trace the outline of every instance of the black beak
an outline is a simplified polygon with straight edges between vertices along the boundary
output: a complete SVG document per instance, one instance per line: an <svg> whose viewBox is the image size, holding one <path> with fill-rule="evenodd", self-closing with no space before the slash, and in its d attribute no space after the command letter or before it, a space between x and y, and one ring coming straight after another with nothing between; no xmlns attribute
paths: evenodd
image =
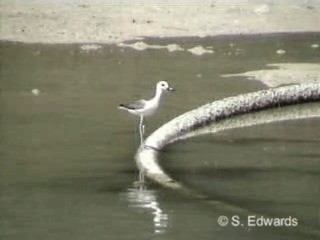
<svg viewBox="0 0 320 240"><path fill-rule="evenodd" d="M171 87L168 87L168 91L173 92L174 92L176 91L177 90Z"/></svg>

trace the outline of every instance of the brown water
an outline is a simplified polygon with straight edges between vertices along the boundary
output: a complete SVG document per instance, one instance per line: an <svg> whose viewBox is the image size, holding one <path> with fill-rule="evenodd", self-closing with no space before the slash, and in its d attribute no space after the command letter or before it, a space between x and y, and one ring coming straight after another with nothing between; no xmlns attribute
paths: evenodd
<svg viewBox="0 0 320 240"><path fill-rule="evenodd" d="M30 45L1 42L0 147L0 239L228 239L289 239L306 239L306 235L292 234L290 228L222 228L217 223L217 219L224 212L218 212L202 201L150 184L143 193L134 188L132 183L138 178L133 158L139 141L134 118L115 108L120 103L151 94L156 81L166 79L179 91L167 97L161 111L147 121L147 134L172 118L205 103L220 98L266 88L261 83L240 78L221 78L221 74L235 73L263 68L266 63L293 62L320 62L319 50L310 48L311 44L320 40L320 34L305 34L298 36L260 36L237 38L174 39L185 48L200 44L207 46L213 45L216 51L214 55L195 56L185 52L170 53L165 50L149 50L141 52L107 45L95 52L84 52L76 45ZM297 216L305 227L319 228L319 186L320 152L319 148L320 130L319 118L272 124L230 131L222 134L196 138L170 146L162 157L165 167L173 176L192 188L199 190L210 198L225 201L267 214ZM149 39L148 43L161 44L172 43L172 39ZM243 54L235 55L230 42L245 50ZM284 47L288 52L283 56L278 56L274 51ZM31 89L39 89L41 93L37 97L31 93Z"/></svg>

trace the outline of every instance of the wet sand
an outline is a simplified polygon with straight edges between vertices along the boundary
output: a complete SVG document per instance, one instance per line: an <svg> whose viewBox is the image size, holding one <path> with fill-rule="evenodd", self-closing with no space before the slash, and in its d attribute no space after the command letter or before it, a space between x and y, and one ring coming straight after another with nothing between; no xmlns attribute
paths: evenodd
<svg viewBox="0 0 320 240"><path fill-rule="evenodd" d="M241 76L245 77L250 80L258 80L262 82L269 87L277 87L281 85L289 84L293 84L312 83L320 82L320 64L312 63L285 63L279 64L269 64L266 66L268 69L259 70L246 72L237 74L227 74L222 77L236 77Z"/></svg>
<svg viewBox="0 0 320 240"><path fill-rule="evenodd" d="M195 36L200 37L230 34L247 34L289 32L317 32L320 28L320 8L316 1L282 1L282 5L273 0L265 1L221 1L217 0L211 1L205 1L205 4L196 4L191 1L187 4L178 3L174 5L166 3L159 4L113 4L102 1L82 1L81 4L74 1L60 1L56 3L50 0L41 3L34 1L13 2L5 0L1 4L1 40L26 42L31 43L119 43L129 40L140 39L146 37L178 37Z"/></svg>

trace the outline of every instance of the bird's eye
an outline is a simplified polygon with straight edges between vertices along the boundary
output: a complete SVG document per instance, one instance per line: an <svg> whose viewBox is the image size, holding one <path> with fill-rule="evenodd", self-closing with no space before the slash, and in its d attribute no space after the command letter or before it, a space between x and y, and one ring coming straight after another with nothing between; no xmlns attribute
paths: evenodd
<svg viewBox="0 0 320 240"><path fill-rule="evenodd" d="M166 85L163 83L160 85L164 87Z"/></svg>

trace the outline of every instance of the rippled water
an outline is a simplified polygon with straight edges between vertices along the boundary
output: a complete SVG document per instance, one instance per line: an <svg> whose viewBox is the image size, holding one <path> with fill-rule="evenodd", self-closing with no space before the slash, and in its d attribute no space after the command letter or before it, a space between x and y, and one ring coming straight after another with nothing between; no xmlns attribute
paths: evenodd
<svg viewBox="0 0 320 240"><path fill-rule="evenodd" d="M227 213L216 210L204 201L190 197L150 184L143 190L137 189L133 183L138 178L133 158L139 141L134 118L116 109L117 104L152 94L151 89L158 80L166 79L179 90L173 95L168 96L160 112L148 119L147 134L174 117L201 104L225 97L266 88L262 83L241 78L226 79L219 75L260 69L269 63L303 62L316 63L320 60L319 49L309 48L312 43L319 42L319 33L293 36L265 36L192 39L151 39L145 42L156 44L167 44L173 41L186 48L198 45L213 46L217 53L199 56L186 52L169 52L165 50L150 50L142 51L105 45L99 50L90 52L82 51L78 45L30 45L1 42L0 144L0 235L2 239L245 239L287 239L292 230L284 228L245 228L220 227L217 223L218 217ZM161 157L165 167L174 177L190 187L206 194L209 199L217 199L270 215L277 214L297 216L306 227L319 228L319 150L320 128L319 119L310 119L285 122L229 131L219 134L190 139L168 147ZM290 239L305 239L305 234L291 233ZM286 48L286 54L280 56L275 52L280 48ZM235 54L234 46L244 50L243 54Z"/></svg>

